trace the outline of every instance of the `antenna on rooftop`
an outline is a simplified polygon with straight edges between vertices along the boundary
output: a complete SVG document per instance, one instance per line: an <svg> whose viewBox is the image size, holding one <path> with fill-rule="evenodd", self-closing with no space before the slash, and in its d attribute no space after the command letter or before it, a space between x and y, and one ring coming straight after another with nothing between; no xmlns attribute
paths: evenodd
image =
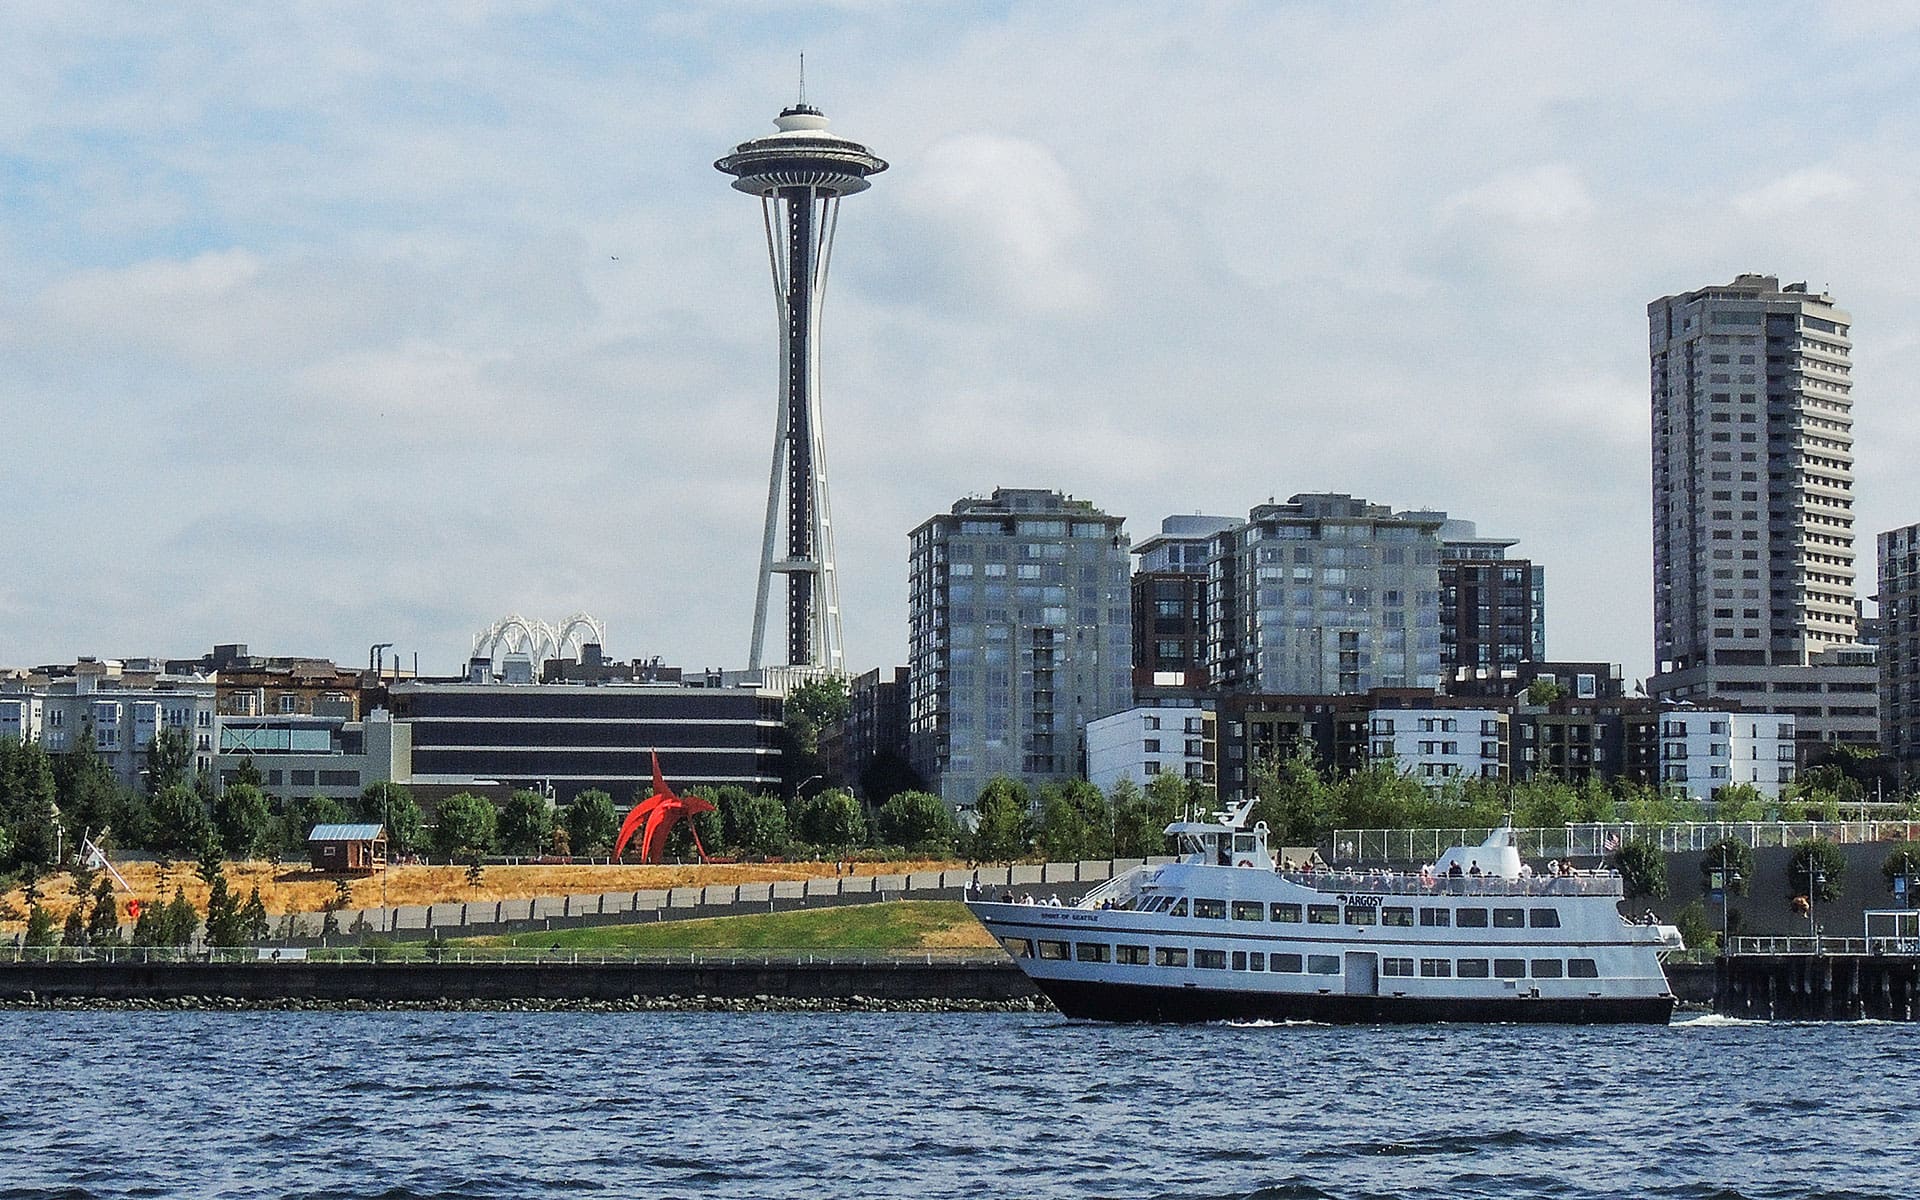
<svg viewBox="0 0 1920 1200"><path fill-rule="evenodd" d="M799 55L799 82L798 105L806 106L805 87L805 55L803 50Z"/></svg>

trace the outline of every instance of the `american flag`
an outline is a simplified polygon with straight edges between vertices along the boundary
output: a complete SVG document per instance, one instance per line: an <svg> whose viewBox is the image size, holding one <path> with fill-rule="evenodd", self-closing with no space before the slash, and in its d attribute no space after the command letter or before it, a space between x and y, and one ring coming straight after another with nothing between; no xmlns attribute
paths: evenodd
<svg viewBox="0 0 1920 1200"><path fill-rule="evenodd" d="M1622 842L1618 833L1610 833L1605 838L1603 844L1606 851L1610 853L1618 851L1620 849Z"/></svg>

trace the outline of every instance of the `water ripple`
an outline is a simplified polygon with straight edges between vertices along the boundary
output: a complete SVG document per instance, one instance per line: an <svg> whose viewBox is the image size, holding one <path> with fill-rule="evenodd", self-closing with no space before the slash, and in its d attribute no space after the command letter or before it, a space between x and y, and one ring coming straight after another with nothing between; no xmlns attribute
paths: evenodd
<svg viewBox="0 0 1920 1200"><path fill-rule="evenodd" d="M1670 1200L1872 1200L1899 1195L1920 1170L1920 1116L1902 1106L1920 1087L1912 1025L1766 1025L1698 1020L1669 1029L1107 1027L1027 1014L9 1013L10 1073L0 1100L0 1200L126 1200L145 1196L381 1200L627 1196L801 1197L907 1195L938 1200L1003 1196L1263 1200L1648 1197Z"/></svg>

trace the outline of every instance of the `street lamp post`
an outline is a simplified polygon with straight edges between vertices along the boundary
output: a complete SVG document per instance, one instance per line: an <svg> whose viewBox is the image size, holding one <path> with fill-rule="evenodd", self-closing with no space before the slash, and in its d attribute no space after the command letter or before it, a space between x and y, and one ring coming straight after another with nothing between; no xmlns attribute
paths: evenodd
<svg viewBox="0 0 1920 1200"><path fill-rule="evenodd" d="M1821 933L1814 914L1819 892L1824 886L1827 880L1826 873L1815 864L1809 862L1808 875L1808 912L1814 952L1817 956L1820 952Z"/></svg>
<svg viewBox="0 0 1920 1200"><path fill-rule="evenodd" d="M1721 952L1723 957L1730 954L1730 903L1734 886L1741 882L1741 878L1730 864L1730 847L1722 845L1722 858L1718 880L1722 913L1722 927Z"/></svg>

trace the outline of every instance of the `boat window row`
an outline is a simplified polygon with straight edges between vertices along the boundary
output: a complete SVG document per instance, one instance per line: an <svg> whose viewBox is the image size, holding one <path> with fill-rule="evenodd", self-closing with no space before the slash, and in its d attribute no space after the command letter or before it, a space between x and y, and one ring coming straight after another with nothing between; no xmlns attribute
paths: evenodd
<svg viewBox="0 0 1920 1200"><path fill-rule="evenodd" d="M1166 947L1003 937L1000 941L1012 957L1132 965L1320 975L1341 974L1341 957L1337 954L1271 953L1204 948ZM1597 960L1590 958L1419 958L1389 956L1379 959L1382 977L1540 979L1599 979Z"/></svg>
<svg viewBox="0 0 1920 1200"><path fill-rule="evenodd" d="M1257 901L1193 898L1190 915L1198 919L1248 921L1413 928L1417 922L1420 927L1503 928L1560 928L1559 910L1551 907L1418 907L1358 903L1338 904L1261 903ZM1180 917L1188 915L1188 900L1160 894L1146 899L1139 911Z"/></svg>

